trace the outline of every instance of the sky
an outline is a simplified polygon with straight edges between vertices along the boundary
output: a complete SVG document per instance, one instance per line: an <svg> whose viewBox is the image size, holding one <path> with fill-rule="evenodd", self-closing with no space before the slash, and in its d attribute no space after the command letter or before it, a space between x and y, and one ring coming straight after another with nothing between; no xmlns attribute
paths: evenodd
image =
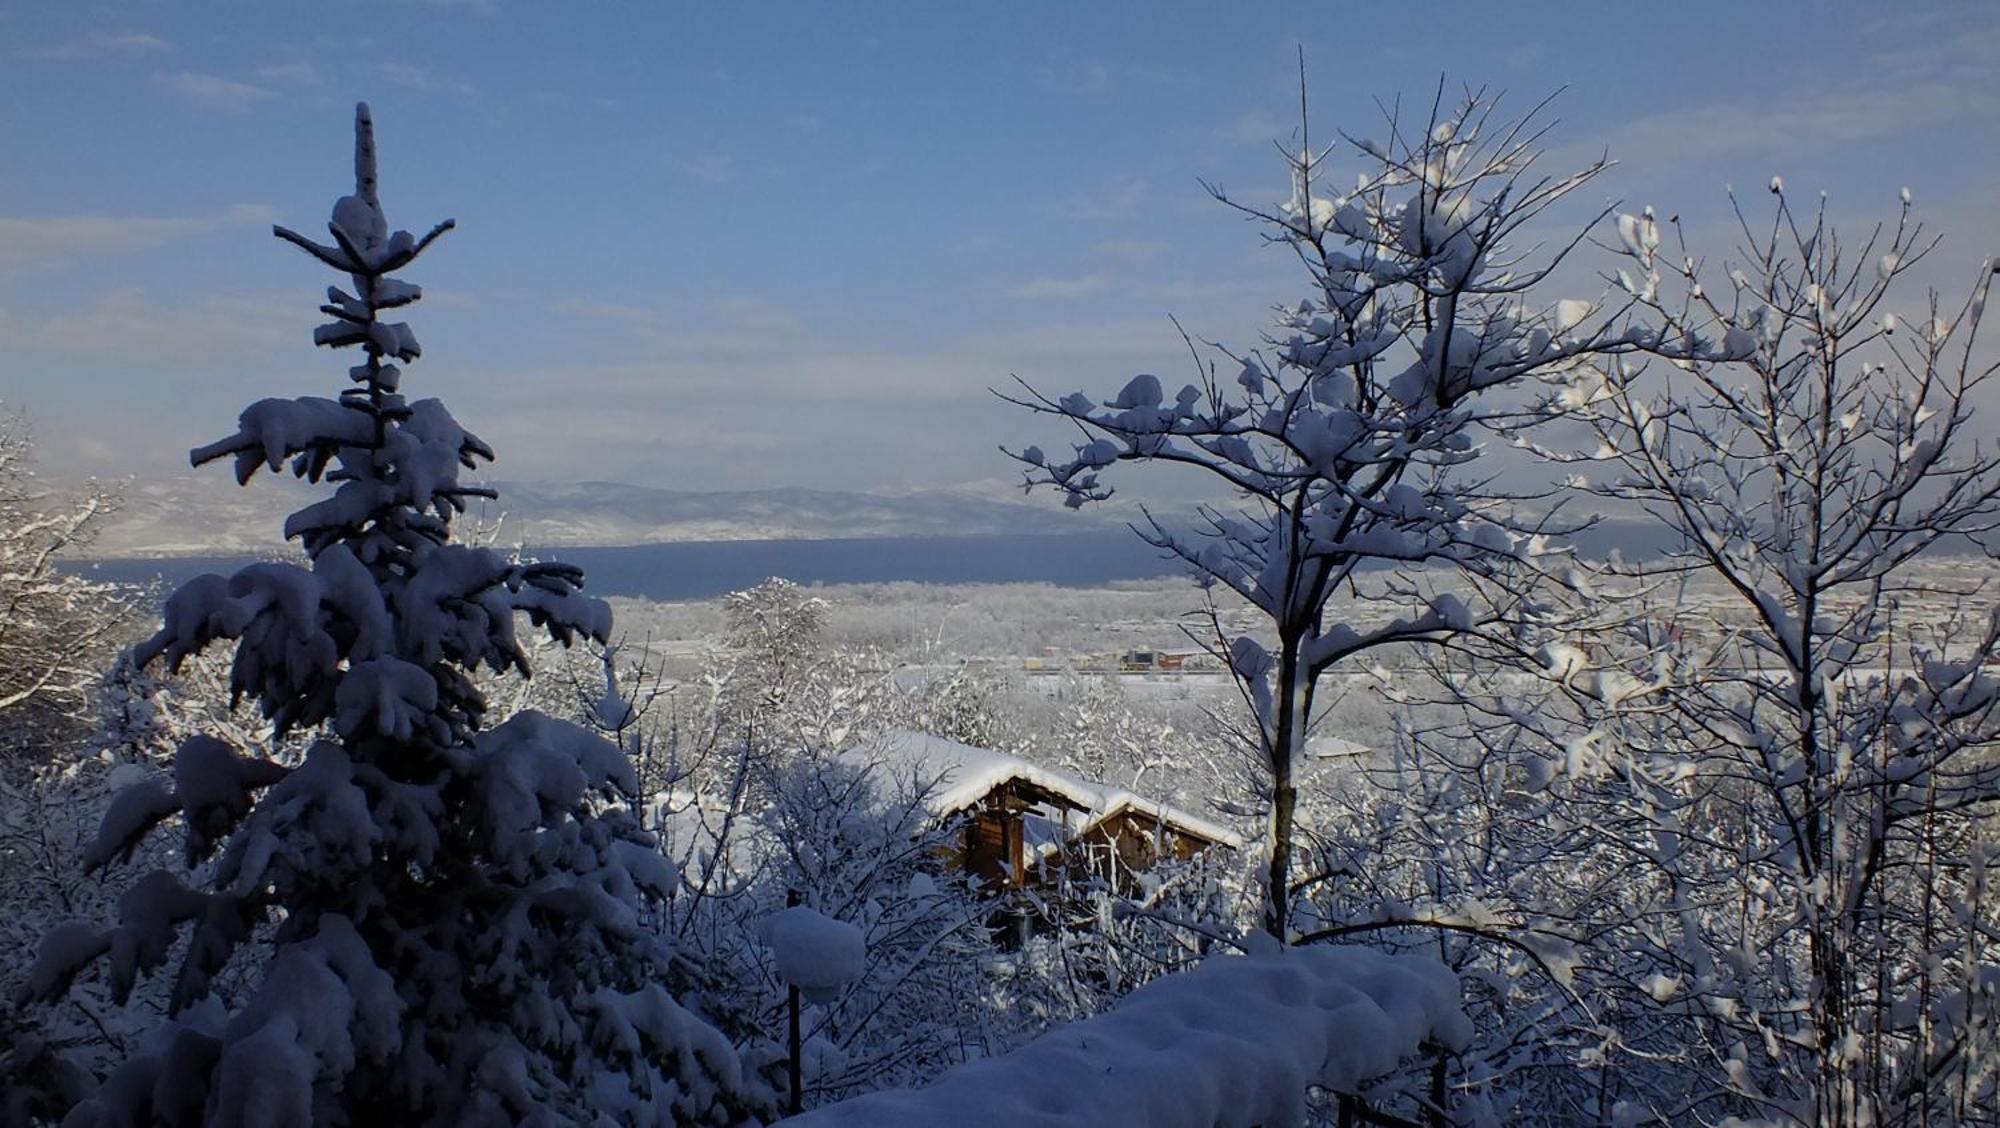
<svg viewBox="0 0 2000 1128"><path fill-rule="evenodd" d="M389 221L420 232L449 215L459 225L405 275L427 292L407 316L427 350L404 381L411 396L435 395L500 452L494 478L619 481L691 491L807 486L892 491L1014 478L997 446L1063 438L991 393L1019 378L1051 391L1112 391L1141 370L1182 377L1191 363L1171 318L1211 341L1252 344L1272 305L1305 295L1297 265L1203 188L1266 204L1288 189L1276 148L1298 125L1301 51L1313 132L1369 132L1386 102L1481 86L1522 112L1552 93L1550 160L1578 165L1606 152L1619 163L1581 203L1677 212L1725 253L1728 186L1826 190L1833 215L1856 224L1891 215L1903 185L1946 242L1933 266L1961 291L1982 257L2000 248L2000 6L1992 3L1266 3L531 3L508 0L301 2L0 2L0 403L28 414L47 471L118 476L185 472L187 449L229 433L237 411L256 397L336 394L348 362L309 343L328 272L269 235L273 222L320 234L333 199L350 190L352 103L373 104Z"/></svg>

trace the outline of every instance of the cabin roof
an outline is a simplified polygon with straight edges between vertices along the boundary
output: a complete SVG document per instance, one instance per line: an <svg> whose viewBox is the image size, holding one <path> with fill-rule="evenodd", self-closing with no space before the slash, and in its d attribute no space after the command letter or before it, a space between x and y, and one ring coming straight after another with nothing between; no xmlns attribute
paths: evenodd
<svg viewBox="0 0 2000 1128"><path fill-rule="evenodd" d="M1240 835L1217 823L1169 805L1148 799L1129 791L1106 788L1106 803L1102 809L1093 813L1092 821L1083 833L1120 814L1130 811L1145 815L1172 829L1206 841L1240 850L1244 844Z"/></svg>
<svg viewBox="0 0 2000 1128"><path fill-rule="evenodd" d="M1005 752L972 746L928 734L900 732L886 734L843 755L856 762L881 766L901 778L914 778L925 784L935 783L925 801L931 815L941 818L967 809L1011 781L1026 784L1048 801L1088 814L1090 827L1125 810L1141 811L1172 829L1233 848L1242 848L1242 837L1215 822L1123 789L1090 782Z"/></svg>

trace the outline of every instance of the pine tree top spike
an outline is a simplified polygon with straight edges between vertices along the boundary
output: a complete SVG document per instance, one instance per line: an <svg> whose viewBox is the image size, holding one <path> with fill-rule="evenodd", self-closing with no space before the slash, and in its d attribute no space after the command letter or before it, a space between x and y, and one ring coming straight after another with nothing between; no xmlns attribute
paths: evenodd
<svg viewBox="0 0 2000 1128"><path fill-rule="evenodd" d="M367 102L358 102L355 113L355 171L356 195L371 205L379 206L374 136L371 110Z"/></svg>

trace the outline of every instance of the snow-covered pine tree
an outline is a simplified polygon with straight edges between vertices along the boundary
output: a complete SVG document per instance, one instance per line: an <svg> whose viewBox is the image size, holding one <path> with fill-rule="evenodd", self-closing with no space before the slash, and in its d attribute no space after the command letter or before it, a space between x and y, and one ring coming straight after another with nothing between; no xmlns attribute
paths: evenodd
<svg viewBox="0 0 2000 1128"><path fill-rule="evenodd" d="M451 522L469 496L491 496L457 477L493 453L434 400L405 401L399 366L420 356L409 326L381 316L420 298L419 288L391 277L453 225L447 220L421 238L389 228L379 205L371 118L364 104L355 117L355 191L334 204L328 246L281 228L275 233L350 279L351 291L331 286L316 344L364 351L340 398L263 399L243 412L235 435L191 452L195 465L229 457L245 484L261 466L336 485L332 495L293 514L284 531L303 544L309 565L263 563L190 581L168 600L163 628L138 648L139 660L177 663L217 641L235 641L232 692L255 700L277 728L316 736L295 764L250 757L209 736L181 744L171 778L131 787L112 804L87 861L107 865L168 817L179 816L202 879L192 889L163 870L142 878L122 900L116 927L64 924L46 936L25 993L48 1000L100 960L119 994L178 954L171 1019L72 1116L80 1124L723 1123L746 1119L762 1102L730 1043L671 996L672 955L646 926L647 905L670 895L679 877L618 799L635 785L626 755L585 728L528 711L488 728L475 670L529 672L515 626L518 612L560 641L608 638L609 608L580 594L581 572L564 564L523 562L451 540ZM254 967L250 990L223 1000L211 983L234 960Z"/></svg>

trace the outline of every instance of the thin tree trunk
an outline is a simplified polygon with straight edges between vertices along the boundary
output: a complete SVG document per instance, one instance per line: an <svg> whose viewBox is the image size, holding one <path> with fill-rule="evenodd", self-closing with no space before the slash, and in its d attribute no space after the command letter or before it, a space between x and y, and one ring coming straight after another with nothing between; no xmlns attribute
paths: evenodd
<svg viewBox="0 0 2000 1128"><path fill-rule="evenodd" d="M1282 943L1288 943L1290 880L1297 798L1294 770L1312 700L1312 676L1303 668L1297 639L1281 639L1276 711L1269 738L1272 771L1269 828L1270 839L1264 928Z"/></svg>

